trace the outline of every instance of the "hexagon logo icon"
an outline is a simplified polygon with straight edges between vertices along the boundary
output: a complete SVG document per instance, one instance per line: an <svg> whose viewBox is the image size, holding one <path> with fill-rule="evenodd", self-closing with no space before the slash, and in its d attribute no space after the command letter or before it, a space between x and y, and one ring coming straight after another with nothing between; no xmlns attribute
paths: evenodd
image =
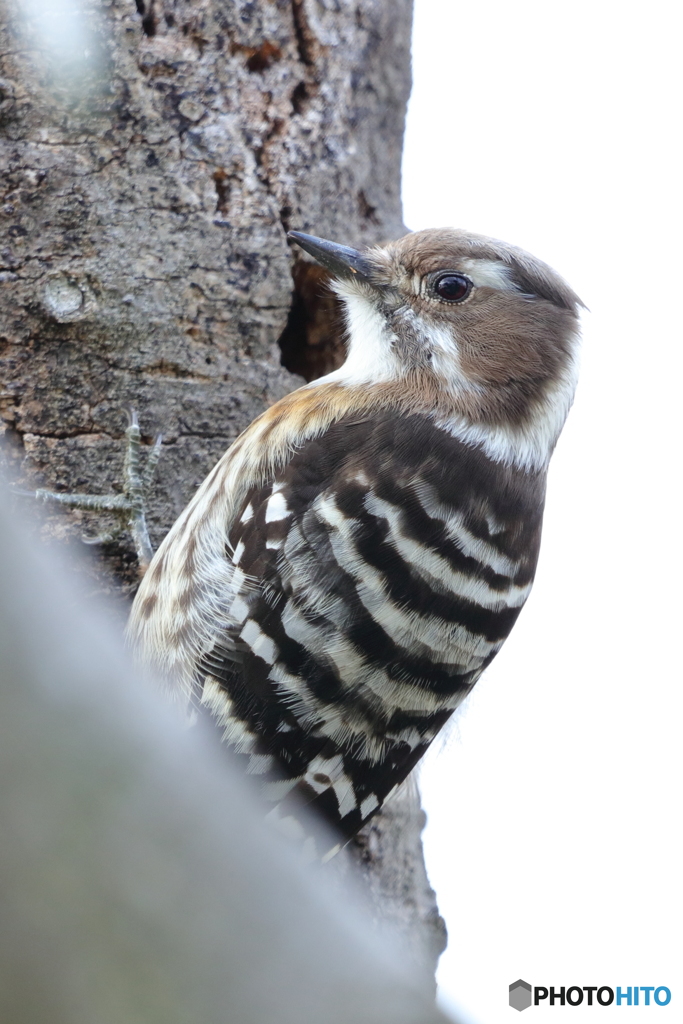
<svg viewBox="0 0 683 1024"><path fill-rule="evenodd" d="M509 1005L516 1010L521 1011L529 1007L532 1002L532 992L531 985L520 979L509 986Z"/></svg>

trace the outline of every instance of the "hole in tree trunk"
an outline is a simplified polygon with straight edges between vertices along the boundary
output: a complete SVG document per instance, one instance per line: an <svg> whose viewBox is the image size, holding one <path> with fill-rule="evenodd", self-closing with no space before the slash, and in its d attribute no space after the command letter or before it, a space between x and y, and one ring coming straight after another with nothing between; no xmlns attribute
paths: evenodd
<svg viewBox="0 0 683 1024"><path fill-rule="evenodd" d="M317 265L302 261L295 264L292 272L294 285L293 297L287 324L279 340L282 364L291 372L303 376L308 382L333 371L342 364L346 355L343 312L340 301L329 288L329 272Z"/></svg>

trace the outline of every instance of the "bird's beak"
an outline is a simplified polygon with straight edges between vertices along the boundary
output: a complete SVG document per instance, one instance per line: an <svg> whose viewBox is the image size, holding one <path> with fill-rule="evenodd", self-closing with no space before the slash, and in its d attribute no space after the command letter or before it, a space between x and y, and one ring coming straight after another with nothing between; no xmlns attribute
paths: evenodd
<svg viewBox="0 0 683 1024"><path fill-rule="evenodd" d="M371 270L370 264L366 257L358 250L320 238L296 231L290 231L287 236L316 259L319 263L337 277L368 280Z"/></svg>

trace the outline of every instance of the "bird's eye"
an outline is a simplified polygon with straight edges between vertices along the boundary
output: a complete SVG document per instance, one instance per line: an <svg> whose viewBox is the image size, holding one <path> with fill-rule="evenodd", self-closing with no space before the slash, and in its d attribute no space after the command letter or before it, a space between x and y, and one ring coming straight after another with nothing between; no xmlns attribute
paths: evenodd
<svg viewBox="0 0 683 1024"><path fill-rule="evenodd" d="M472 287L472 283L469 278L461 274L453 273L447 273L438 277L434 283L434 291L437 296L445 301L454 302L459 302L464 300L469 294Z"/></svg>

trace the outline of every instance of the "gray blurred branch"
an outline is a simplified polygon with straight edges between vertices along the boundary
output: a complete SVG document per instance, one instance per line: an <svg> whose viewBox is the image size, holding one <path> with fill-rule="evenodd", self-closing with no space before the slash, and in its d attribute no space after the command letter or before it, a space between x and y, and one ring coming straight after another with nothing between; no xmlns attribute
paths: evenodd
<svg viewBox="0 0 683 1024"><path fill-rule="evenodd" d="M119 1024L123 1021L282 1024L437 1024L441 1019L418 972L384 936L375 934L348 894L331 893L323 877L302 866L291 849L264 825L245 784L200 729L187 730L149 684L136 677L106 621L64 587L64 568L32 551L5 507L0 507L0 644L3 685L0 694L0 970L0 1018L14 1024Z"/></svg>

